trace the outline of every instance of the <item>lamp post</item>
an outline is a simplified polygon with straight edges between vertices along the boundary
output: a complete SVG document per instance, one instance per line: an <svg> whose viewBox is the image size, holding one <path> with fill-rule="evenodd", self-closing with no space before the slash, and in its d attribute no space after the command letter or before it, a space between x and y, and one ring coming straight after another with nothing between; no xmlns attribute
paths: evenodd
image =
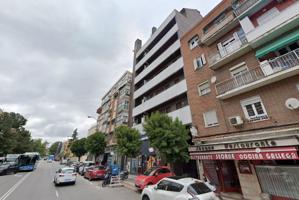
<svg viewBox="0 0 299 200"><path fill-rule="evenodd" d="M96 132L98 132L99 131L98 126L97 120L96 117L88 115L87 118L90 118L96 120Z"/></svg>

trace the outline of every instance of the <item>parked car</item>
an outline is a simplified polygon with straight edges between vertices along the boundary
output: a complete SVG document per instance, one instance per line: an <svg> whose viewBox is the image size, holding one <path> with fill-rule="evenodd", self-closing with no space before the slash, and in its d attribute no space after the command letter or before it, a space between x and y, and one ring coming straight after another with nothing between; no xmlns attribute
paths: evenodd
<svg viewBox="0 0 299 200"><path fill-rule="evenodd" d="M84 172L84 177L90 180L90 181L96 179L103 179L105 176L106 172L106 168L103 166L93 166L86 170L85 174Z"/></svg>
<svg viewBox="0 0 299 200"><path fill-rule="evenodd" d="M163 178L167 177L172 176L174 175L168 167L164 166L160 167L155 167L148 169L150 170L145 171L143 175L140 175L135 178L135 185L138 189L143 190L145 186L155 184Z"/></svg>
<svg viewBox="0 0 299 200"><path fill-rule="evenodd" d="M18 165L14 162L3 162L0 166L0 175L14 174L14 173L18 172Z"/></svg>
<svg viewBox="0 0 299 200"><path fill-rule="evenodd" d="M75 184L76 180L77 173L76 173L74 168L66 167L62 168L60 168L60 169L56 171L53 182L54 182L55 186L66 183Z"/></svg>
<svg viewBox="0 0 299 200"><path fill-rule="evenodd" d="M79 167L79 174L83 176L86 171L86 169L90 167L90 166L94 166L96 164L94 162L90 161L87 161L83 162L83 165Z"/></svg>
<svg viewBox="0 0 299 200"><path fill-rule="evenodd" d="M146 186L142 192L141 196L142 200L199 200L220 200L220 198L203 182L199 180L193 178L171 177L167 177L169 178L164 178L157 183L156 185Z"/></svg>
<svg viewBox="0 0 299 200"><path fill-rule="evenodd" d="M61 159L60 164L62 165L66 165L67 164L67 160L65 159Z"/></svg>

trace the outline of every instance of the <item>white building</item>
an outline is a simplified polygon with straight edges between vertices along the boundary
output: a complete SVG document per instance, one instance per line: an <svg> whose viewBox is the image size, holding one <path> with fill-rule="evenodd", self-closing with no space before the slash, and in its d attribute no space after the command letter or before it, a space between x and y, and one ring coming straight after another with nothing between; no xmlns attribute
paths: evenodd
<svg viewBox="0 0 299 200"><path fill-rule="evenodd" d="M164 21L158 28L152 27L152 35L146 43L142 45L142 41L137 39L135 43L134 54L134 65L133 72L134 78L133 82L134 86L134 95L133 93L134 104L132 116L134 121L133 127L139 130L143 136L143 140L147 139L143 130L142 123L147 115L155 111L163 112L174 118L178 117L185 125L191 125L191 114L187 96L187 87L183 69L184 64L181 54L181 46L180 39L186 31L190 30L194 25L200 21L202 17L199 11L195 9L187 9L185 8L180 11L174 10Z"/></svg>

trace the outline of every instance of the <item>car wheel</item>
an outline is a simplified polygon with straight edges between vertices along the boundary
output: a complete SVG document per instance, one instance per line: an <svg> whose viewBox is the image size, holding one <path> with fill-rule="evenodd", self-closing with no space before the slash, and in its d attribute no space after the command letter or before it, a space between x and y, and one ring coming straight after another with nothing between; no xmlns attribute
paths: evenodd
<svg viewBox="0 0 299 200"><path fill-rule="evenodd" d="M92 178L90 177L87 179L90 181L92 181Z"/></svg>
<svg viewBox="0 0 299 200"><path fill-rule="evenodd" d="M145 194L142 198L142 200L150 200L150 198L146 195Z"/></svg>

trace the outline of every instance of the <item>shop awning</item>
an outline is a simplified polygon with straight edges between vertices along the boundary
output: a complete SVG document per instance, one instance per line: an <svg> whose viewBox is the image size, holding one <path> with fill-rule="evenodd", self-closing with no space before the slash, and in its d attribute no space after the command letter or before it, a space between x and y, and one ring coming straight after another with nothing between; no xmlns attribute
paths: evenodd
<svg viewBox="0 0 299 200"><path fill-rule="evenodd" d="M190 155L191 159L196 160L250 160L299 160L296 147L277 147L275 148L265 148L247 149L228 151L221 151L199 152L190 152Z"/></svg>
<svg viewBox="0 0 299 200"><path fill-rule="evenodd" d="M297 30L292 32L276 40L275 40L271 43L256 51L256 57L258 58L262 57L267 54L276 50L286 45L296 41L299 40L299 29Z"/></svg>

